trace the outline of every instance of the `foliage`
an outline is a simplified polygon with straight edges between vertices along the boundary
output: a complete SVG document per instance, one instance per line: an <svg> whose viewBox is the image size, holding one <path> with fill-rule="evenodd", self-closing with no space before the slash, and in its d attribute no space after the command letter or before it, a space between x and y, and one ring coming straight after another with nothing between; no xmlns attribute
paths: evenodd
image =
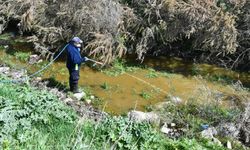
<svg viewBox="0 0 250 150"><path fill-rule="evenodd" d="M102 88L105 90L109 90L111 88L109 84L106 82L105 82L101 85L101 89Z"/></svg>
<svg viewBox="0 0 250 150"><path fill-rule="evenodd" d="M25 142L31 138L31 134L37 130L36 126L39 125L49 126L53 122L59 120L66 123L72 123L76 118L75 114L70 109L66 107L60 102L58 100L55 96L49 93L45 90L37 90L26 85L18 86L17 85L0 83L0 128L0 132L1 136L0 141L1 145L6 142L13 144L16 142L21 143Z"/></svg>
<svg viewBox="0 0 250 150"><path fill-rule="evenodd" d="M168 104L163 106L159 109L156 111L160 114L161 118L167 122L175 122L179 127L186 128L185 136L190 137L199 137L199 134L201 130L201 125L203 124L207 124L211 126L216 126L223 122L236 122L238 118L242 111L241 109L237 108L224 108L220 107L216 104L199 104L191 102L187 102L186 104L182 104L177 106L170 102Z"/></svg>
<svg viewBox="0 0 250 150"><path fill-rule="evenodd" d="M206 60L226 66L230 65L234 67L249 62L249 10L250 2L246 0L232 1L234 0L210 0L206 1L192 0L124 0L105 0L101 1L97 0L72 0L54 1L38 0L34 2L30 0L11 1L0 0L0 33L6 28L11 20L20 21L19 29L21 33L30 33L33 35L28 38L34 45L35 49L44 55L53 56L52 50L59 49L62 44L69 40L74 36L79 36L84 40L85 46L85 52L94 57L97 57L105 63L110 63L128 52L137 54L139 60L143 60L144 56L148 53L156 55L161 54L165 54L171 51L179 51L181 47L189 47L182 51L191 50L189 51L197 50L201 53L206 52Z"/></svg>
<svg viewBox="0 0 250 150"><path fill-rule="evenodd" d="M96 143L87 148L94 149L147 149L168 150L177 149L181 150L198 149L223 149L223 148L205 140L201 142L201 143L194 139L187 139L173 140L166 138L148 124L142 123L137 123L129 121L128 118L118 117L114 117L110 118L106 118L93 128L94 124L90 122L90 124L86 124L83 128L84 135L81 137L85 137L91 139L92 143Z"/></svg>
<svg viewBox="0 0 250 150"><path fill-rule="evenodd" d="M17 52L14 54L16 58L22 61L27 61L31 53L23 52Z"/></svg>
<svg viewBox="0 0 250 150"><path fill-rule="evenodd" d="M145 91L142 91L140 94L141 97L145 99L146 99L146 100L151 98L151 94Z"/></svg>
<svg viewBox="0 0 250 150"><path fill-rule="evenodd" d="M123 59L116 59L112 64L112 68L105 69L103 72L108 75L111 76L117 76L122 74L126 72L131 72L135 71L139 69L138 67L134 67L126 64L126 61Z"/></svg>
<svg viewBox="0 0 250 150"><path fill-rule="evenodd" d="M100 58L105 62L109 62L117 55L121 55L126 52L126 48L123 45L123 41L120 37L119 30L119 25L122 21L122 14L123 10L120 4L112 0L103 0L105 1L94 0L90 1L86 0L72 0L54 1L38 0L34 2L30 0L12 1L7 1L1 0L0 3L1 13L0 20L2 20L3 26L0 30L2 30L6 28L9 21L13 19L20 21L19 27L20 33L32 33L32 36L28 38L30 42L33 42L35 49L48 57L52 54L50 50L53 49L58 49L62 43L70 40L74 36L78 36L82 38L87 46L88 49L91 50L90 54L96 55L97 53L106 56Z"/></svg>
<svg viewBox="0 0 250 150"><path fill-rule="evenodd" d="M149 73L145 76L148 78L157 78L159 76L157 72L153 69L149 69Z"/></svg>

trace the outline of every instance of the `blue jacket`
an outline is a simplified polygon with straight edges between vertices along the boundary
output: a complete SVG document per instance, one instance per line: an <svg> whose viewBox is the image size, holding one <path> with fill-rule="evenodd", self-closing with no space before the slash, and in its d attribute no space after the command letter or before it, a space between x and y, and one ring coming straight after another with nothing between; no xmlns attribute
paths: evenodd
<svg viewBox="0 0 250 150"><path fill-rule="evenodd" d="M86 61L84 57L82 58L81 54L80 53L80 48L77 48L77 47L72 44L74 43L69 43L69 44L66 49L67 53L67 68L71 70L75 70L76 65L77 63L80 68L81 63L85 62Z"/></svg>

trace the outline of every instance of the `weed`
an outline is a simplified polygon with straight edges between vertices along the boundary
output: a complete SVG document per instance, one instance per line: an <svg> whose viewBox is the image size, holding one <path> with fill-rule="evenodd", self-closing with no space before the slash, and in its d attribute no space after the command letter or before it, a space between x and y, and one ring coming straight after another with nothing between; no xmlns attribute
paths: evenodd
<svg viewBox="0 0 250 150"><path fill-rule="evenodd" d="M0 143L4 143L4 140L11 141L12 144L14 144L13 142L17 141L21 143L27 142L31 137L32 131L36 130L38 125L50 126L54 120L59 120L66 123L72 123L75 119L76 115L73 111L63 105L57 98L57 97L49 93L45 90L37 90L26 85L22 85L4 84L0 83L0 113L1 119L0 130L0 134L2 135L0 139Z"/></svg>
<svg viewBox="0 0 250 150"><path fill-rule="evenodd" d="M149 69L149 73L145 76L148 78L156 78L160 75L153 69Z"/></svg>
<svg viewBox="0 0 250 150"><path fill-rule="evenodd" d="M21 61L27 61L29 57L31 54L32 53L22 52L17 52L13 55L15 55L15 57Z"/></svg>
<svg viewBox="0 0 250 150"><path fill-rule="evenodd" d="M112 64L112 68L109 68L103 71L106 74L110 76L117 76L122 74L126 72L133 72L139 69L138 67L131 67L126 65L126 61L122 59L116 59Z"/></svg>
<svg viewBox="0 0 250 150"><path fill-rule="evenodd" d="M145 108L146 111L149 112L153 111L153 107L154 109L153 105L146 105Z"/></svg>
<svg viewBox="0 0 250 150"><path fill-rule="evenodd" d="M191 69L191 74L194 75L198 75L201 71L198 65L197 64L193 64L192 68Z"/></svg>
<svg viewBox="0 0 250 150"><path fill-rule="evenodd" d="M3 34L0 35L0 40L9 40L11 36L11 34L7 33Z"/></svg>
<svg viewBox="0 0 250 150"><path fill-rule="evenodd" d="M213 76L208 76L206 77L209 81L222 83L223 84L232 84L233 80L234 82L233 78L230 77L225 75L211 75Z"/></svg>
<svg viewBox="0 0 250 150"><path fill-rule="evenodd" d="M142 91L140 94L141 97L147 100L151 98L151 94L145 91Z"/></svg>
<svg viewBox="0 0 250 150"><path fill-rule="evenodd" d="M110 90L111 88L111 86L106 82L104 82L100 87L105 90Z"/></svg>

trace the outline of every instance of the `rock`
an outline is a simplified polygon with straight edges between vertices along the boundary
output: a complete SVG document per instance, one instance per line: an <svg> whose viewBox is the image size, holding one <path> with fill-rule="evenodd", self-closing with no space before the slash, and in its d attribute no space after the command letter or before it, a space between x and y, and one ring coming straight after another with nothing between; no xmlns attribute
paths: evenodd
<svg viewBox="0 0 250 150"><path fill-rule="evenodd" d="M0 73L4 73L9 71L11 69L8 67L0 67Z"/></svg>
<svg viewBox="0 0 250 150"><path fill-rule="evenodd" d="M67 98L63 101L67 104L68 104L73 101L71 98Z"/></svg>
<svg viewBox="0 0 250 150"><path fill-rule="evenodd" d="M78 100L81 100L82 98L86 96L87 95L83 92L79 92L81 93L76 93L72 95Z"/></svg>
<svg viewBox="0 0 250 150"><path fill-rule="evenodd" d="M41 59L37 61L37 64L42 63L44 61Z"/></svg>
<svg viewBox="0 0 250 150"><path fill-rule="evenodd" d="M177 125L175 123L171 123L170 125L171 127L175 127Z"/></svg>
<svg viewBox="0 0 250 150"><path fill-rule="evenodd" d="M180 137L184 134L184 130L181 128L177 128L175 123L169 123L171 124L166 123L165 122L163 126L162 126L160 131L165 134L167 135L167 137L175 139Z"/></svg>
<svg viewBox="0 0 250 150"><path fill-rule="evenodd" d="M213 142L221 146L222 146L222 144L218 139L213 136L218 134L217 130L213 127L211 127L207 129L202 131L201 134L202 137L205 138L212 140Z"/></svg>
<svg viewBox="0 0 250 150"><path fill-rule="evenodd" d="M184 101L180 98L175 96L170 96L171 101L176 104L179 104L183 102Z"/></svg>
<svg viewBox="0 0 250 150"><path fill-rule="evenodd" d="M95 98L95 96L91 95L90 98L92 100L96 99Z"/></svg>
<svg viewBox="0 0 250 150"><path fill-rule="evenodd" d="M169 128L168 128L166 124L164 124L161 128L161 130L159 130L163 133L168 134L173 130Z"/></svg>
<svg viewBox="0 0 250 150"><path fill-rule="evenodd" d="M157 125L161 124L160 123L160 119L158 115L153 112L143 113L145 112L138 111L132 110L134 111L130 111L128 114L129 119L134 121L137 122L147 122Z"/></svg>
<svg viewBox="0 0 250 150"><path fill-rule="evenodd" d="M11 78L18 79L24 76L26 72L24 71L15 71L10 73Z"/></svg>
<svg viewBox="0 0 250 150"><path fill-rule="evenodd" d="M212 140L213 142L220 146L222 146L222 144L217 138L213 137Z"/></svg>
<svg viewBox="0 0 250 150"><path fill-rule="evenodd" d="M202 137L206 138L211 139L215 136L213 135L217 135L217 130L213 127L211 127L207 129L202 131L201 133Z"/></svg>
<svg viewBox="0 0 250 150"><path fill-rule="evenodd" d="M90 99L86 99L88 100L85 100L87 104L91 104L91 100Z"/></svg>
<svg viewBox="0 0 250 150"><path fill-rule="evenodd" d="M228 149L232 149L232 145L230 141L227 141L227 147Z"/></svg>
<svg viewBox="0 0 250 150"><path fill-rule="evenodd" d="M239 140L243 143L245 144L243 145L250 147L250 131L249 133L250 129L250 102L248 102L247 107L246 105L245 111L241 116L239 123L239 127L240 131L239 136ZM250 99L248 98L247 100L249 101Z"/></svg>
<svg viewBox="0 0 250 150"><path fill-rule="evenodd" d="M5 45L4 48L7 49L9 48L9 45Z"/></svg>
<svg viewBox="0 0 250 150"><path fill-rule="evenodd" d="M38 62L40 58L39 56L35 54L36 55L30 55L29 60L29 64L34 64Z"/></svg>
<svg viewBox="0 0 250 150"><path fill-rule="evenodd" d="M42 81L42 78L40 77L36 77L37 82L38 81Z"/></svg>
<svg viewBox="0 0 250 150"><path fill-rule="evenodd" d="M223 137L230 137L236 139L237 139L240 131L239 130L234 123L223 123L216 127L217 130L219 135Z"/></svg>

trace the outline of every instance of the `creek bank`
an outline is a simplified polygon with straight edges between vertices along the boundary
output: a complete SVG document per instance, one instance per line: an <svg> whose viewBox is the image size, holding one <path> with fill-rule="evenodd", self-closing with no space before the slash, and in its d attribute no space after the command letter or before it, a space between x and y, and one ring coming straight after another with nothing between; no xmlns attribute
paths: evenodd
<svg viewBox="0 0 250 150"><path fill-rule="evenodd" d="M46 90L57 96L63 103L69 106L75 110L81 118L89 119L98 120L108 115L107 114L107 113L100 111L96 109L91 105L89 104L92 102L86 101L81 101L81 99L85 96L80 94L81 97L78 96L80 95L75 96L64 92L66 91L61 91L58 89L53 87L47 86L49 85L49 81L45 80L41 80L40 76L29 81L30 86L35 87L38 89ZM2 81L17 84L27 84L22 82L25 80L21 80L19 79L23 79L28 76L27 75L27 71L25 70L16 70L11 68L4 65L0 65L0 74L1 74L14 80L6 81Z"/></svg>
<svg viewBox="0 0 250 150"><path fill-rule="evenodd" d="M78 113L81 118L86 119L100 120L108 116L108 114L104 112L94 109L89 103L85 103L82 101L77 100L73 98L63 91L60 91L59 89L48 86L49 82L38 77L30 82L30 85L35 87L39 89L46 89L55 95L63 102L74 109ZM162 119L160 115L156 112L149 112L147 113L134 110L128 113L129 118L135 122L146 122L157 125L161 127L161 131L168 137L174 139L180 138L187 132L191 132L189 128L182 127L177 123L173 120L169 122L164 121L169 119L167 118ZM213 140L216 144L220 143L220 139L213 137L220 134L224 137L229 137L236 141L240 140L247 145L249 141L249 136L248 132L250 128L248 124L249 120L249 105L243 115L242 113L243 118L239 118L240 125L235 125L231 123L228 123L224 125L219 124L219 127L214 128L216 131L210 134L209 138ZM26 76L27 71L20 71L12 69L3 65L0 68L0 73L6 76L12 77L12 78L16 79L15 76L21 78ZM230 146L235 147L233 143L227 141L228 149ZM93 96L90 96L90 100L94 98ZM238 137L239 133L244 134L244 136L239 135ZM200 133L206 132L206 129ZM167 103L175 103L175 101ZM228 128L228 132L224 130ZM173 105L177 105L177 103Z"/></svg>

